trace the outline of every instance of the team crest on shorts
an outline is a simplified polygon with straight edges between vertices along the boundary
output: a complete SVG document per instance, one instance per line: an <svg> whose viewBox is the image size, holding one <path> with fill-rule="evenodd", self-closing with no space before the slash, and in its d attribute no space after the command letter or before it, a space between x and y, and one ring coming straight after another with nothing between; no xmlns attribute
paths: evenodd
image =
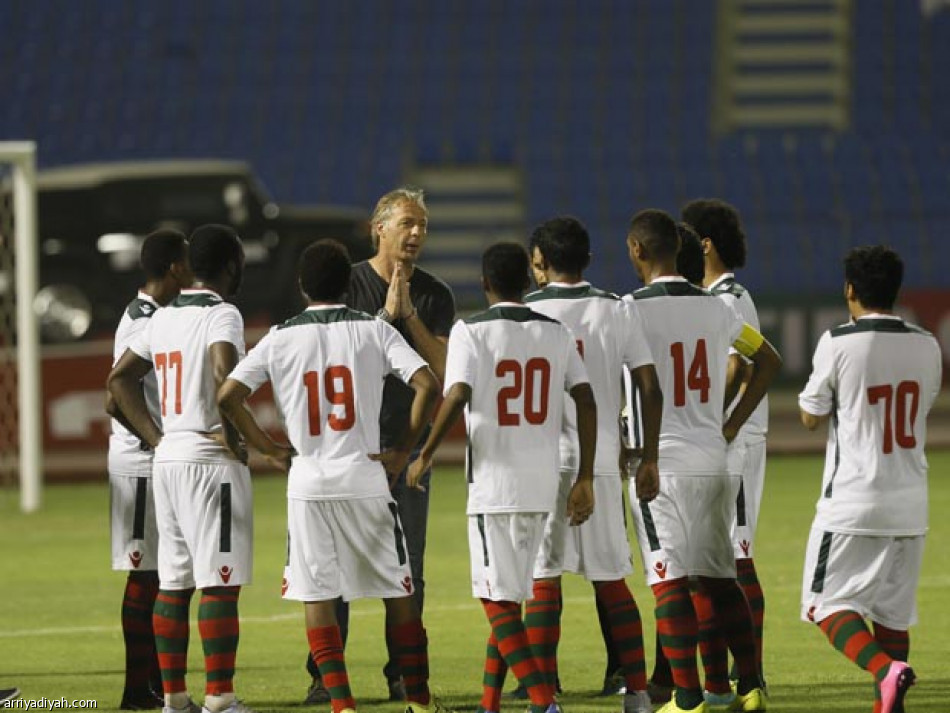
<svg viewBox="0 0 950 713"><path fill-rule="evenodd" d="M401 583L407 594L412 594L412 581L410 575L403 578Z"/></svg>
<svg viewBox="0 0 950 713"><path fill-rule="evenodd" d="M229 566L225 565L219 568L218 572L221 578L225 584L228 584L232 574L234 570Z"/></svg>
<svg viewBox="0 0 950 713"><path fill-rule="evenodd" d="M662 561L657 561L654 565L654 570L661 579L665 579L667 572L667 564Z"/></svg>
<svg viewBox="0 0 950 713"><path fill-rule="evenodd" d="M138 569L143 559L143 555L140 551L136 550L129 553L129 558L131 563L134 568Z"/></svg>
<svg viewBox="0 0 950 713"><path fill-rule="evenodd" d="M281 587L281 594L283 597L286 593L289 587L289 583L287 578L283 576Z"/></svg>
<svg viewBox="0 0 950 713"><path fill-rule="evenodd" d="M742 540L739 544L743 552L747 557L749 553L750 543L746 540Z"/></svg>
<svg viewBox="0 0 950 713"><path fill-rule="evenodd" d="M810 606L807 613L807 617L809 621L814 622L815 622L815 613L816 607L817 606L814 605Z"/></svg>

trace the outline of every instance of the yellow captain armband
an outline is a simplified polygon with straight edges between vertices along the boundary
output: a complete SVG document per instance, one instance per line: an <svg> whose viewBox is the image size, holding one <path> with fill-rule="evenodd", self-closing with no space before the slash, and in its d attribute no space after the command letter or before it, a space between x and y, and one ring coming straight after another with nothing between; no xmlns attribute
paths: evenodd
<svg viewBox="0 0 950 713"><path fill-rule="evenodd" d="M765 340L764 336L750 325L745 323L739 336L733 343L733 346L739 353L750 359L759 349Z"/></svg>

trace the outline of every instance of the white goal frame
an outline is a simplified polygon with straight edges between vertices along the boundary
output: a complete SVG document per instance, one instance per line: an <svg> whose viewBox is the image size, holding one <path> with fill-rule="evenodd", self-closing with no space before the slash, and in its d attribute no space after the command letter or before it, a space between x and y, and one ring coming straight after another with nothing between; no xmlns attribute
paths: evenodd
<svg viewBox="0 0 950 713"><path fill-rule="evenodd" d="M0 142L0 162L12 166L15 268L14 279L16 306L16 353L18 400L20 507L25 512L35 512L41 505L43 474L42 455L43 451L42 408L40 385L40 356L38 323L33 308L34 299L38 289L38 262L36 184L36 143L31 141Z"/></svg>

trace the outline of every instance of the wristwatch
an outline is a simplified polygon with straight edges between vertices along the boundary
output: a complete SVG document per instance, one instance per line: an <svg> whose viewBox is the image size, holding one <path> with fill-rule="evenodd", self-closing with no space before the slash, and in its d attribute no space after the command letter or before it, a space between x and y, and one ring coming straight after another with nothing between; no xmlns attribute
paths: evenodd
<svg viewBox="0 0 950 713"><path fill-rule="evenodd" d="M393 317L384 307L379 309L375 316L379 319L385 322L391 324L393 321Z"/></svg>

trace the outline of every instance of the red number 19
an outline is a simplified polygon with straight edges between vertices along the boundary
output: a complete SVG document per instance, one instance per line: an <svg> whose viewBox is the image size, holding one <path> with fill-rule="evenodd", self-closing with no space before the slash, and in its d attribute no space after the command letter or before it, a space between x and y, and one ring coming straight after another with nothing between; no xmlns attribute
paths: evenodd
<svg viewBox="0 0 950 713"><path fill-rule="evenodd" d="M325 420L333 431L348 431L355 424L356 416L352 372L347 366L331 366L323 374L323 391L327 402L332 406L342 406L342 412L332 411ZM303 380L308 393L309 434L315 436L321 434L322 419L321 410L321 376L319 372L309 371L304 374Z"/></svg>

